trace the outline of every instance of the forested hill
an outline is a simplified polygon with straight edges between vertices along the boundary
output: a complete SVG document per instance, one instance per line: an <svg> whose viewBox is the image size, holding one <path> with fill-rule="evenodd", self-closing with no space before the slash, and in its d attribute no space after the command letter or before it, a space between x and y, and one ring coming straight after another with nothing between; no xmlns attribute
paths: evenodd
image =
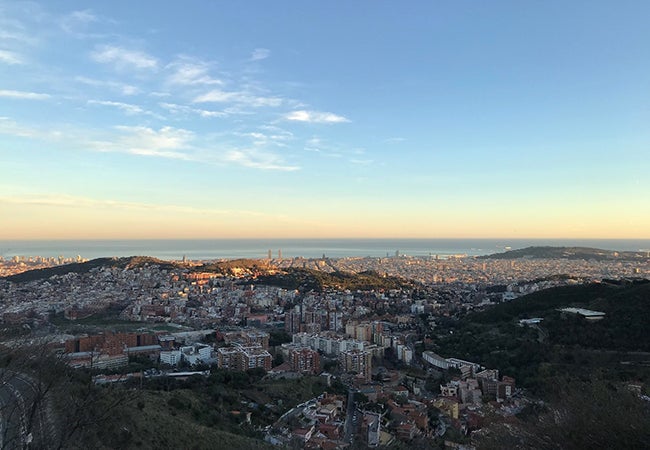
<svg viewBox="0 0 650 450"><path fill-rule="evenodd" d="M147 267L156 267L167 270L181 270L187 272L209 272L228 276L243 277L248 283L279 286L289 289L295 289L321 291L330 288L356 290L382 290L406 288L411 288L419 284L412 281L397 277L387 276L371 271L358 273L336 272L329 273L311 269L297 268L277 268L270 266L267 260L260 260L242 259L210 262L202 265L188 266L178 263L140 256L117 258L100 258L81 263L75 263L27 271L4 278L9 281L18 283L39 280L44 280L56 275L64 275L70 273L87 273L96 268L102 267L128 269Z"/></svg>
<svg viewBox="0 0 650 450"><path fill-rule="evenodd" d="M625 260L646 261L650 259L650 252L616 251L584 247L552 247L537 246L520 249L512 250L501 253L492 254L478 257L478 259L517 259L521 258L534 259L564 259L607 260Z"/></svg>
<svg viewBox="0 0 650 450"><path fill-rule="evenodd" d="M435 350L445 357L453 356L477 362L488 367L497 367L514 376L526 387L539 387L554 376L578 376L585 373L598 373L611 380L639 381L650 382L650 334L647 329L650 315L650 283L647 279L632 283L622 284L596 283L587 285L558 287L541 291L467 315L459 320L441 324L434 332L438 338ZM587 320L578 314L558 312L558 308L577 307L605 313L605 317L597 321ZM528 318L542 318L538 324L522 326L519 321Z"/></svg>
<svg viewBox="0 0 650 450"><path fill-rule="evenodd" d="M312 290L320 292L328 288L356 290L382 290L406 288L412 288L418 283L402 278L390 276L384 276L376 272L370 271L357 273L337 272L328 273L311 269L291 268L275 274L257 277L254 283L278 286L288 289L299 289L303 291L308 291Z"/></svg>
<svg viewBox="0 0 650 450"><path fill-rule="evenodd" d="M150 257L138 256L131 257L111 258L107 257L94 259L83 263L74 263L39 269L31 270L7 277L5 279L12 282L26 282L44 279L57 275L64 275L68 273L86 273L96 268L103 267L132 268L143 267L149 265L155 265L161 268L168 269L176 268L177 264Z"/></svg>
<svg viewBox="0 0 650 450"><path fill-rule="evenodd" d="M493 324L518 321L520 319L537 317L545 319L540 326L553 329L556 322L560 325L550 337L553 341L579 344L587 347L617 350L637 350L650 351L650 333L646 333L650 314L650 282L646 280L636 282L622 285L614 285L606 283L597 283L586 285L561 287L540 291L488 309L468 316L467 321L484 324ZM561 314L556 310L566 307L575 307L604 312L606 318L589 324L584 319L576 321L582 331L577 336L567 336L572 329L570 318L560 318Z"/></svg>

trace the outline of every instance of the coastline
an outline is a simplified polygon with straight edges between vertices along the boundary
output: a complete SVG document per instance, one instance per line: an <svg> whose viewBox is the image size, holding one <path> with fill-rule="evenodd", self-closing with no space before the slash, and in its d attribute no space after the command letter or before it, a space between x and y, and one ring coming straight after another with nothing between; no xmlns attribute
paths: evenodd
<svg viewBox="0 0 650 450"><path fill-rule="evenodd" d="M454 255L479 256L533 246L588 247L619 251L647 251L650 247L650 239L447 239L350 239L189 239L79 240L0 240L0 257L11 258L15 256L28 257L36 256L74 258L78 255L85 259L92 259L100 257L150 256L165 260L180 260L184 257L190 260L234 259L239 258L264 259L271 253L272 258L303 258L383 257L399 255L406 256L438 256L442 258Z"/></svg>

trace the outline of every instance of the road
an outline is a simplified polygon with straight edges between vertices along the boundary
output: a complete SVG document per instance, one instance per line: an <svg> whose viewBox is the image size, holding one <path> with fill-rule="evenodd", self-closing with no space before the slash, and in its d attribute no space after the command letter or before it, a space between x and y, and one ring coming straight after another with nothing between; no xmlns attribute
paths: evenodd
<svg viewBox="0 0 650 450"><path fill-rule="evenodd" d="M37 390L29 379L24 375L2 370L1 374L0 399L0 448L7 449L49 448L51 444L48 422L44 404L37 405L33 412L34 404L37 398Z"/></svg>
<svg viewBox="0 0 650 450"><path fill-rule="evenodd" d="M348 396L346 414L346 419L344 428L345 432L345 436L344 438L345 442L351 443L354 434L356 421L354 420L354 416L356 408L354 397L354 391L351 387L348 391Z"/></svg>

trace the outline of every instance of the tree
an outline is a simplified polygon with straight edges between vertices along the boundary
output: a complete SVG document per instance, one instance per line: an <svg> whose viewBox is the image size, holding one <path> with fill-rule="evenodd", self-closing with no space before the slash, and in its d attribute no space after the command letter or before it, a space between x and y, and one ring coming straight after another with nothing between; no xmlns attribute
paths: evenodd
<svg viewBox="0 0 650 450"><path fill-rule="evenodd" d="M528 412L517 424L503 424L491 426L476 443L481 449L514 448L572 449L595 448L650 448L650 409L644 401L622 387L618 387L600 379L591 378L585 381L572 381L566 380L555 383L555 394L546 408L536 414Z"/></svg>
<svg viewBox="0 0 650 450"><path fill-rule="evenodd" d="M92 370L72 369L61 356L53 354L47 341L10 349L6 348L0 351L2 391L2 404L0 412L5 424L2 435L2 448L22 448L28 445L32 448L57 449L73 447L97 448L102 445L121 447L128 435L122 432L124 415L119 412L124 405L138 400L138 394L116 386L102 387L95 384L92 379Z"/></svg>

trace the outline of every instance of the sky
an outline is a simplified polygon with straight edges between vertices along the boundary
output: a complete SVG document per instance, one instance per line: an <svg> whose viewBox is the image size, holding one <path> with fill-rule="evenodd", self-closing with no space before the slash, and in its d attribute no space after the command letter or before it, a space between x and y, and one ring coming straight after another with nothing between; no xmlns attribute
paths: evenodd
<svg viewBox="0 0 650 450"><path fill-rule="evenodd" d="M0 0L0 239L199 238L501 238L650 238L650 26L650 1L465 1L276 1L216 2L193 1L28 2Z"/></svg>

